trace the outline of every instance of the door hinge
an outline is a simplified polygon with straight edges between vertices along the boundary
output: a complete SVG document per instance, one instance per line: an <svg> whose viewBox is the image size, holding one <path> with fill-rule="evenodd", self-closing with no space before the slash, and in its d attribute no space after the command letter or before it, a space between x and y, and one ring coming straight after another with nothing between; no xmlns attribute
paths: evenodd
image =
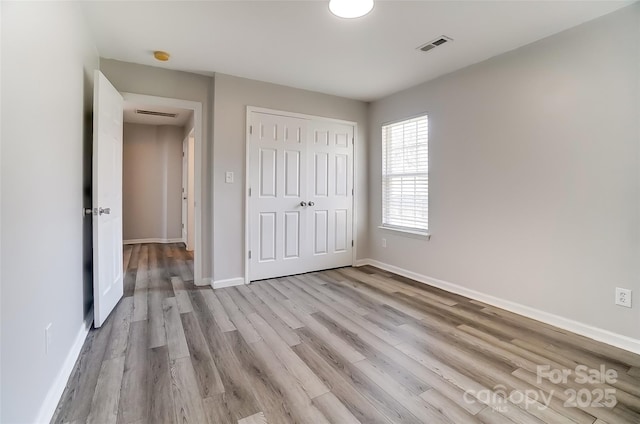
<svg viewBox="0 0 640 424"><path fill-rule="evenodd" d="M252 133L252 125L250 125L250 129L249 132L251 136Z"/></svg>
<svg viewBox="0 0 640 424"><path fill-rule="evenodd" d="M252 194L252 190L250 187L248 190L248 195L250 198Z"/></svg>
<svg viewBox="0 0 640 424"><path fill-rule="evenodd" d="M353 239L351 243L352 247L354 247L354 241Z"/></svg>
<svg viewBox="0 0 640 424"><path fill-rule="evenodd" d="M355 137L352 137L352 143L353 145L355 141Z"/></svg>
<svg viewBox="0 0 640 424"><path fill-rule="evenodd" d="M184 223L182 223L182 227L184 230Z"/></svg>
<svg viewBox="0 0 640 424"><path fill-rule="evenodd" d="M352 197L354 194L354 190L352 187Z"/></svg>
<svg viewBox="0 0 640 424"><path fill-rule="evenodd" d="M248 253L248 257L250 260L252 255L251 254L251 250L249 250Z"/></svg>

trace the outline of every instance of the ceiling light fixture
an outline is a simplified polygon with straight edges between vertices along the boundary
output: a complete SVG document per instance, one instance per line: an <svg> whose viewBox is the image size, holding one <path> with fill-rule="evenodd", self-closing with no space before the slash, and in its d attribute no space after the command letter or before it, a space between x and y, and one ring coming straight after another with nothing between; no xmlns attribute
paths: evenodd
<svg viewBox="0 0 640 424"><path fill-rule="evenodd" d="M374 4L374 0L329 0L329 10L335 15L342 18L352 19L361 17L369 13L373 8Z"/></svg>
<svg viewBox="0 0 640 424"><path fill-rule="evenodd" d="M166 62L164 61L168 61L170 57L170 54L166 52L162 51L154 51L154 56L156 60Z"/></svg>

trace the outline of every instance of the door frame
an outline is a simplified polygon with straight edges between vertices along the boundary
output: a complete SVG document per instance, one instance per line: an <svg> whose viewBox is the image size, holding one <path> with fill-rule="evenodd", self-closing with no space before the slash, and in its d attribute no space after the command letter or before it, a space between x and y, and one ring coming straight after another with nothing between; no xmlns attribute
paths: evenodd
<svg viewBox="0 0 640 424"><path fill-rule="evenodd" d="M203 127L202 103L194 101L139 94L127 92L120 92L125 102L131 102L159 106L164 106L192 110L194 114L194 156L201 160L194 160L194 172L195 180L194 184L195 218L194 265L194 285L204 285L202 267L202 237L201 233L202 225L202 179L204 169L202 165Z"/></svg>
<svg viewBox="0 0 640 424"><path fill-rule="evenodd" d="M250 210L249 206L250 198L249 194L250 182L250 124L251 113L256 112L295 118L299 118L313 120L319 120L336 123L350 125L354 127L353 159L352 164L353 170L353 188L354 192L352 198L352 236L354 241L351 260L352 266L356 263L358 242L357 221L357 207L356 196L358 195L357 172L357 158L356 143L358 143L358 122L339 119L279 110L253 106L246 106L245 127L245 161L244 178L245 182L244 197L244 209L245 213L244 226L245 237L244 244L244 267L245 271L244 284L250 284L250 262L248 257L251 243L250 235Z"/></svg>

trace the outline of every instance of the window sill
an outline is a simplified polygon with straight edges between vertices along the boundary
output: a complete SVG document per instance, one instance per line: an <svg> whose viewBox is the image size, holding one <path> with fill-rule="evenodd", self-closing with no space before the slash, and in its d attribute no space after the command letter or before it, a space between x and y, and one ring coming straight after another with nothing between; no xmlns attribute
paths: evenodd
<svg viewBox="0 0 640 424"><path fill-rule="evenodd" d="M377 228L384 230L396 233L400 235L406 236L411 238L422 239L428 241L430 240L431 234L407 229L402 229L384 226L385 225L381 225Z"/></svg>

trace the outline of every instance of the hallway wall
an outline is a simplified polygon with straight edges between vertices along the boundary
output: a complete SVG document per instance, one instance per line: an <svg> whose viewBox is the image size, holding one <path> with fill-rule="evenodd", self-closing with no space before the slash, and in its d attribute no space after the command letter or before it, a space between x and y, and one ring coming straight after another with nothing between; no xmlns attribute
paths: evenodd
<svg viewBox="0 0 640 424"><path fill-rule="evenodd" d="M184 128L176 126L160 126L125 123L123 134L123 238L125 242L139 240L174 241L182 238L182 206L181 202L182 186L182 139Z"/></svg>

